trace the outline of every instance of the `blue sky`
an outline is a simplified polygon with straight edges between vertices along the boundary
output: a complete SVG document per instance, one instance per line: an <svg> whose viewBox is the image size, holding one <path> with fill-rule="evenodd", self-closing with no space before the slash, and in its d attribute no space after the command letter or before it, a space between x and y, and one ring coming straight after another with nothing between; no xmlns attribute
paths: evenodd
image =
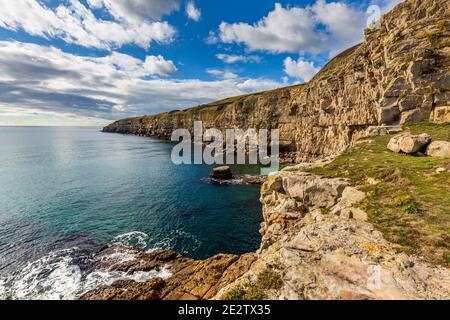
<svg viewBox="0 0 450 320"><path fill-rule="evenodd" d="M229 96L255 92L307 81L331 58L342 50L363 40L363 30L377 12L367 13L368 6L376 4L382 14L393 7L400 0L349 1L307 0L227 0L197 0L193 1L173 0L0 0L0 125L102 125L120 118L185 108Z"/></svg>

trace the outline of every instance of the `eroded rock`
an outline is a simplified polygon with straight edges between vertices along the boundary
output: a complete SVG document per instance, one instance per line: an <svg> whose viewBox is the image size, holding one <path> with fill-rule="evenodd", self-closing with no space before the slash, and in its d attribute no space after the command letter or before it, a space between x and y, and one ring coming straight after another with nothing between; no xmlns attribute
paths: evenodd
<svg viewBox="0 0 450 320"><path fill-rule="evenodd" d="M356 142L365 132L369 126L391 125L422 121L444 122L450 120L449 73L450 53L448 46L449 30L438 26L439 21L448 19L448 0L408 0L401 3L380 19L382 28L367 30L365 42L343 52L333 59L308 83L261 93L236 97L186 110L120 120L104 128L105 132L131 133L140 135L161 137L170 139L173 130L178 128L193 129L194 121L201 120L205 129L216 128L225 133L226 129L233 128L247 129L254 128L279 129L281 158L286 161L301 162L310 161L338 154Z"/></svg>
<svg viewBox="0 0 450 320"><path fill-rule="evenodd" d="M428 147L426 151L427 156L437 157L441 157L450 158L450 142L446 141L433 141Z"/></svg>
<svg viewBox="0 0 450 320"><path fill-rule="evenodd" d="M414 154L420 152L425 152L427 146L431 143L432 139L428 134L414 135L410 133L404 133L394 136L389 142L387 148L392 151L398 153Z"/></svg>
<svg viewBox="0 0 450 320"><path fill-rule="evenodd" d="M233 175L229 166L222 166L220 167L214 168L211 173L211 178L219 180L229 180L233 178Z"/></svg>

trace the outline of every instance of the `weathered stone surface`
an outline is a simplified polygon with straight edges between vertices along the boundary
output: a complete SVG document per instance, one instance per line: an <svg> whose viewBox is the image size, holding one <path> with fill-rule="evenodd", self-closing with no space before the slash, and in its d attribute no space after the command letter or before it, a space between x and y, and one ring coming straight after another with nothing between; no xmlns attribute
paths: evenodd
<svg viewBox="0 0 450 320"><path fill-rule="evenodd" d="M170 138L173 129L180 128L192 129L195 120L202 120L205 128L217 128L223 131L229 128L256 128L279 129L282 160L297 162L309 161L340 153L361 137L369 126L390 125L428 120L438 122L450 121L449 80L448 70L450 62L448 22L444 27L439 21L448 19L448 0L405 0L381 19L381 29L367 30L365 42L343 52L325 66L309 83L267 92L232 98L187 110L170 112L158 115L133 118L118 121L106 127L104 131Z"/></svg>
<svg viewBox="0 0 450 320"><path fill-rule="evenodd" d="M392 137L387 147L391 151L398 153L402 152L408 154L414 154L418 152L424 152L432 140L430 136L426 134L417 135L413 135L409 133L402 133L402 134Z"/></svg>
<svg viewBox="0 0 450 320"><path fill-rule="evenodd" d="M448 268L429 265L416 257L398 253L367 220L367 214L357 206L362 196L343 179L328 179L300 172L302 165L297 168L289 168L270 177L262 187L261 197L264 221L260 230L263 237L258 253L241 256L218 255L202 262L184 258L171 251L141 253L137 259L117 264L115 268L130 273L167 267L173 273L169 279L153 279L143 283L119 282L86 294L85 299L219 299L229 290L253 280L262 272L270 268L279 274L283 284L281 288L268 292L270 299L450 299L450 272ZM279 129L282 155L285 160L302 162L335 155L354 143L359 138L366 135L368 127L430 120L436 122L450 121L449 82L448 68L450 59L448 23L443 29L438 22L449 17L446 0L406 0L381 19L381 29L367 30L365 42L340 54L323 68L309 83L267 92L234 98L187 110L122 120L105 127L104 132L128 133L169 138L173 129L180 128L192 129L194 120L202 120L205 128L217 128L224 130L231 127ZM405 138L405 143L395 140L389 148L396 152L417 152L429 143L428 137Z"/></svg>
<svg viewBox="0 0 450 320"><path fill-rule="evenodd" d="M211 173L211 177L214 179L223 180L228 180L233 178L233 176L231 170L229 166L222 166L220 167L214 168Z"/></svg>
<svg viewBox="0 0 450 320"><path fill-rule="evenodd" d="M121 248L121 250L129 250L137 255L135 259L116 263L109 267L108 271L124 271L130 274L141 271L158 270L162 268L168 268L173 275L166 279L155 278L141 283L130 281L119 281L109 286L91 291L85 294L81 299L90 300L190 300L208 299L216 295L219 289L243 275L248 270L255 259L255 254L246 254L241 256L220 254L203 261L198 261L182 257L173 251L167 250L160 250L150 253L141 252L137 250L128 248ZM116 248L108 248L104 250L116 250Z"/></svg>
<svg viewBox="0 0 450 320"><path fill-rule="evenodd" d="M279 181L291 177L294 171L286 170L271 178L263 187L262 200L264 207L265 225L262 229L263 241L255 261L244 275L220 290L214 298L219 299L230 290L241 287L246 283L254 281L264 270L271 269L281 276L283 286L279 289L266 292L269 299L445 299L450 299L450 272L448 268L433 266L423 262L418 258L398 253L393 246L383 238L382 234L367 222L367 214L359 208L348 207L343 204L354 204L363 199L364 195L354 188L346 187L341 198L334 206L341 208L338 216L314 206L307 208L307 214L283 230L283 220L279 218L275 224L271 224L271 217L274 213L273 205L280 205L272 200L287 201L293 200L280 185ZM277 185L272 189L271 184ZM324 178L315 177L319 180Z"/></svg>
<svg viewBox="0 0 450 320"><path fill-rule="evenodd" d="M346 187L342 193L342 197L340 202L344 204L344 205L348 205L350 206L356 204L357 204L363 200L366 196L364 192L360 191L353 187Z"/></svg>
<svg viewBox="0 0 450 320"><path fill-rule="evenodd" d="M400 126L371 126L367 128L365 135L367 137L377 136L397 133L402 131L402 127Z"/></svg>
<svg viewBox="0 0 450 320"><path fill-rule="evenodd" d="M369 223L356 220L347 220L332 216L323 216L322 221L314 222L304 220L295 225L277 241L259 253L258 258L247 273L235 282L220 290L216 298L220 298L228 290L254 278L270 265L281 275L284 285L279 291L271 293L271 299L327 299L448 299L450 291L450 274L448 269L430 266L404 254L398 254Z"/></svg>
<svg viewBox="0 0 450 320"><path fill-rule="evenodd" d="M293 198L297 201L308 205L312 205L319 207L329 207L336 203L339 198L341 197L344 190L349 184L346 180L340 179L323 179L311 174L303 173L293 173L295 174L286 175L282 177L284 191L289 197Z"/></svg>
<svg viewBox="0 0 450 320"><path fill-rule="evenodd" d="M264 222L261 231L263 238L258 253L239 256L220 254L206 260L200 261L184 258L171 251L163 250L147 253L127 248L121 250L132 250L137 258L127 261L113 262L112 269L130 273L168 268L173 275L165 279L154 279L141 283L130 281L118 281L112 285L89 292L82 299L99 299L103 300L120 299L156 299L179 300L219 299L230 290L253 281L266 270L273 270L280 278L282 286L264 292L268 299L450 299L450 269L427 264L415 257L397 253L393 245L386 241L380 232L367 222L367 214L355 205L364 199L364 193L346 185L339 179L327 179L293 170L286 170L271 176L263 186L261 196L263 207ZM313 202L303 201L309 197L309 192L298 192L308 190L324 190L330 194L323 199L318 198L324 207L319 207ZM97 267L106 262L100 258ZM312 188L311 184L317 184L317 188ZM337 207L339 212L332 213Z"/></svg>
<svg viewBox="0 0 450 320"><path fill-rule="evenodd" d="M426 151L427 156L438 157L443 157L450 158L450 142L446 141L433 141L428 147Z"/></svg>

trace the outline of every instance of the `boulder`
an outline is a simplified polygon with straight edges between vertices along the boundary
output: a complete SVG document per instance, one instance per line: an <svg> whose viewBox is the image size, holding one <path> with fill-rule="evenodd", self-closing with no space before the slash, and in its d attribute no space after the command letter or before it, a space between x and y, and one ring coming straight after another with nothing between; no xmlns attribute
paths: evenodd
<svg viewBox="0 0 450 320"><path fill-rule="evenodd" d="M427 146L431 143L432 139L428 134L414 135L407 133L402 133L402 134L392 137L387 147L390 150L394 152L399 153L414 154L425 150Z"/></svg>
<svg viewBox="0 0 450 320"><path fill-rule="evenodd" d="M446 141L433 141L428 147L426 151L427 156L437 157L441 157L450 158L450 142Z"/></svg>
<svg viewBox="0 0 450 320"><path fill-rule="evenodd" d="M322 207L331 207L339 201L337 200L341 197L344 190L349 184L347 180L341 179L322 178L318 176L302 173L298 174L295 174L283 177L283 188L287 195L309 206Z"/></svg>
<svg viewBox="0 0 450 320"><path fill-rule="evenodd" d="M368 220L368 216L366 212L359 208L355 208L351 207L352 208L345 208L341 210L340 215L342 218L349 219L353 219L362 221L366 221Z"/></svg>
<svg viewBox="0 0 450 320"><path fill-rule="evenodd" d="M229 180L233 178L233 176L230 167L226 166L221 166L223 167L218 167L213 169L211 173L211 177L214 179L223 180Z"/></svg>
<svg viewBox="0 0 450 320"><path fill-rule="evenodd" d="M342 193L342 197L340 202L345 205L353 205L358 203L362 201L366 196L367 195L363 192L358 190L353 187L346 187Z"/></svg>

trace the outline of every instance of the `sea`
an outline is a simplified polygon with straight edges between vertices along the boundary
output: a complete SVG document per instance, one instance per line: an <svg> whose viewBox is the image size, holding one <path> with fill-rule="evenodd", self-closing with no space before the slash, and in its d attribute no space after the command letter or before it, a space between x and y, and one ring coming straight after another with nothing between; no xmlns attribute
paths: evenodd
<svg viewBox="0 0 450 320"><path fill-rule="evenodd" d="M260 245L259 227L262 221L261 206L259 200L260 186L238 184L220 185L212 183L208 177L213 167L206 165L174 165L171 160L172 143L152 138L101 132L99 127L0 127L0 299L45 299L49 300L78 299L84 292L124 279L143 281L156 277L170 277L169 269L153 270L132 275L93 268L97 253L106 246L128 246L147 251L158 249L172 249L189 258L204 259L218 253L240 254L255 251ZM259 174L260 168L256 166L231 166L234 174ZM111 256L112 261L123 261L134 257L119 250Z"/></svg>

